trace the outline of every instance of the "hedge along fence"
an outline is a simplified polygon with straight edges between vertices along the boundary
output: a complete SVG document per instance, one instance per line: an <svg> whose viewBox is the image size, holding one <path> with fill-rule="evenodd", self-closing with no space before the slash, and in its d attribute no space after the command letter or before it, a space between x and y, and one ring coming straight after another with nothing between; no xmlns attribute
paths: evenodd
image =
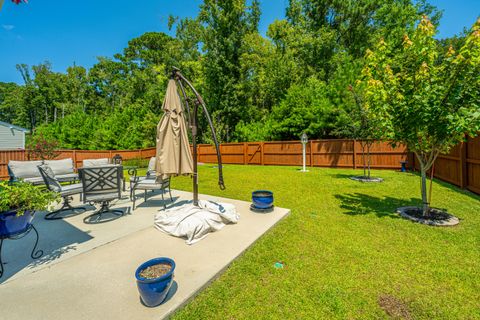
<svg viewBox="0 0 480 320"><path fill-rule="evenodd" d="M223 162L227 164L260 165L281 165L302 166L302 145L300 141L277 141L275 142L260 142L228 143L220 145ZM435 164L434 175L438 178L480 194L480 136L457 146L447 155L440 155ZM321 167L362 168L363 164L362 153L360 142L352 140L311 140L306 147L306 161L308 166ZM387 142L376 142L371 149L371 167L375 169L398 169L402 166L399 162L407 160L410 168L418 166L413 155L402 146L393 149ZM155 155L155 148L138 150L111 150L99 151L77 150L61 150L58 159L72 158L77 168L82 166L83 159L110 158L117 154L121 155L123 159L147 159ZM7 165L9 160L28 160L28 151L21 150L0 151L0 179L8 179ZM199 144L198 149L198 161L205 163L216 163L216 153L213 145Z"/></svg>

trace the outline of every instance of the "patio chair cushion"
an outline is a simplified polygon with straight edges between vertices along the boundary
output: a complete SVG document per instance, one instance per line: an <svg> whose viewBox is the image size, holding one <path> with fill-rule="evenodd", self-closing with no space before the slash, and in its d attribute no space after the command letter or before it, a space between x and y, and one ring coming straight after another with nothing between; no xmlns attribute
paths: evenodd
<svg viewBox="0 0 480 320"><path fill-rule="evenodd" d="M154 172L156 168L156 157L151 157L149 161L148 167L147 171L150 172Z"/></svg>
<svg viewBox="0 0 480 320"><path fill-rule="evenodd" d="M79 178L78 174L74 173L70 173L68 174L63 174L55 175L56 178L61 182L68 182L76 180L79 180Z"/></svg>
<svg viewBox="0 0 480 320"><path fill-rule="evenodd" d="M70 174L74 173L74 168L73 161L70 157L66 159L58 160L46 160L44 163L48 165L53 171L55 175L56 176L66 174Z"/></svg>
<svg viewBox="0 0 480 320"><path fill-rule="evenodd" d="M44 181L42 177L33 177L31 178L23 178L22 181L25 182L30 183L35 185L44 184Z"/></svg>
<svg viewBox="0 0 480 320"><path fill-rule="evenodd" d="M110 165L109 160L108 158L101 158L99 159L87 159L83 160L83 167L99 167L103 166Z"/></svg>
<svg viewBox="0 0 480 320"><path fill-rule="evenodd" d="M43 164L38 166L38 168L42 169L44 173L45 176L46 174L47 184L48 186L52 191L59 192L62 190L62 187L58 181L55 177L55 175L52 169L49 165L45 164Z"/></svg>
<svg viewBox="0 0 480 320"><path fill-rule="evenodd" d="M161 189L162 187L162 182L155 179L153 179L145 177L145 178L141 180L135 185L135 189L146 190L157 189Z"/></svg>
<svg viewBox="0 0 480 320"><path fill-rule="evenodd" d="M82 193L83 191L83 187L81 183L75 183L77 184L63 185L60 192L62 196L66 195L70 195Z"/></svg>
<svg viewBox="0 0 480 320"><path fill-rule="evenodd" d="M37 167L43 163L41 160L37 161L19 161L9 160L8 166L16 179L23 179L25 180L31 178L39 178L41 182L42 180L40 173Z"/></svg>
<svg viewBox="0 0 480 320"><path fill-rule="evenodd" d="M116 192L109 192L107 193L102 193L94 195L89 195L88 198L84 197L84 202L90 202L88 201L95 202L110 201L112 200L119 199L118 193Z"/></svg>

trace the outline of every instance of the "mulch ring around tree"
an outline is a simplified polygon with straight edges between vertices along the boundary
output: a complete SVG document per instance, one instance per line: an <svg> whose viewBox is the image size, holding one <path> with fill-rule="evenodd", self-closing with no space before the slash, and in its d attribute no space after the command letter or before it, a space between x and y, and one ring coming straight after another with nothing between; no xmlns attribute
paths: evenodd
<svg viewBox="0 0 480 320"><path fill-rule="evenodd" d="M443 210L435 208L431 208L429 216L425 217L423 215L422 209L418 207L412 206L398 208L396 212L400 214L403 218L408 219L415 222L432 226L454 226L459 224L460 220L456 217L450 214Z"/></svg>
<svg viewBox="0 0 480 320"><path fill-rule="evenodd" d="M362 176L353 176L349 178L352 180L363 182L382 182L385 181L381 178L374 177Z"/></svg>
<svg viewBox="0 0 480 320"><path fill-rule="evenodd" d="M162 263L158 263L160 264L153 265L146 268L139 273L140 276L146 279L155 279L160 277L168 273L171 269L171 265L170 264Z"/></svg>

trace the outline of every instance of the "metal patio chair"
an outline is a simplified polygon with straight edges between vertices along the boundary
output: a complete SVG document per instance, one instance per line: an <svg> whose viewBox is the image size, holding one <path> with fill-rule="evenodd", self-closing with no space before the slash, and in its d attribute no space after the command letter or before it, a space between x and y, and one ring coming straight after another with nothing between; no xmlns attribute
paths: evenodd
<svg viewBox="0 0 480 320"><path fill-rule="evenodd" d="M84 206L77 207L73 207L70 203L73 199L73 195L79 194L81 195L83 191L82 184L78 183L66 185L61 185L58 180L55 176L52 169L46 164L37 166L48 190L59 193L63 200L63 204L61 208L55 211L49 212L45 217L46 220L56 220L66 218L80 214L87 210ZM67 211L71 211L71 214L64 215L62 214Z"/></svg>
<svg viewBox="0 0 480 320"><path fill-rule="evenodd" d="M84 218L84 222L89 224L98 223L102 223L114 220L124 215L124 211L117 209L111 209L110 206L111 201L121 199L121 189L122 185L121 180L123 170L122 166L106 166L104 167L90 167L80 168L81 173L80 176L82 180L83 188L83 202L92 204L99 203L101 204L100 209L88 216Z"/></svg>
<svg viewBox="0 0 480 320"><path fill-rule="evenodd" d="M173 201L171 193L170 184L170 178L166 178L164 179L158 180L158 178L147 178L145 179L137 180L131 187L131 199L133 202L133 210L135 210L136 195L135 192L137 190L144 190L144 202L148 201L147 200L147 191L152 190L150 191L161 190L162 200L164 203L164 209L166 209L166 206L164 197L164 193L168 192L170 196L170 200Z"/></svg>

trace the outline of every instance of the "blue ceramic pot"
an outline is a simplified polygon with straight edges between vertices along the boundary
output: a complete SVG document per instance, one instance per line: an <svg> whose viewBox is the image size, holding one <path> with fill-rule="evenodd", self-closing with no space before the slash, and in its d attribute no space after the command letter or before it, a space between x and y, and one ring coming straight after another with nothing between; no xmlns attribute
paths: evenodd
<svg viewBox="0 0 480 320"><path fill-rule="evenodd" d="M34 211L25 211L23 215L17 216L17 210L11 210L13 211L0 212L0 238L6 238L18 235L24 232L30 227L33 217Z"/></svg>
<svg viewBox="0 0 480 320"><path fill-rule="evenodd" d="M148 261L139 266L135 272L135 276L137 281L137 285L142 301L146 306L150 307L154 307L159 305L164 301L173 282L173 278L175 266L175 263L172 259L164 257L160 257ZM158 278L151 279L147 279L140 276L140 272L148 267L162 263L171 265L171 270L166 274Z"/></svg>
<svg viewBox="0 0 480 320"><path fill-rule="evenodd" d="M258 190L253 192L252 193L252 200L254 207L258 208L259 209L265 209L270 208L273 204L274 199L273 196L273 192L265 190Z"/></svg>

